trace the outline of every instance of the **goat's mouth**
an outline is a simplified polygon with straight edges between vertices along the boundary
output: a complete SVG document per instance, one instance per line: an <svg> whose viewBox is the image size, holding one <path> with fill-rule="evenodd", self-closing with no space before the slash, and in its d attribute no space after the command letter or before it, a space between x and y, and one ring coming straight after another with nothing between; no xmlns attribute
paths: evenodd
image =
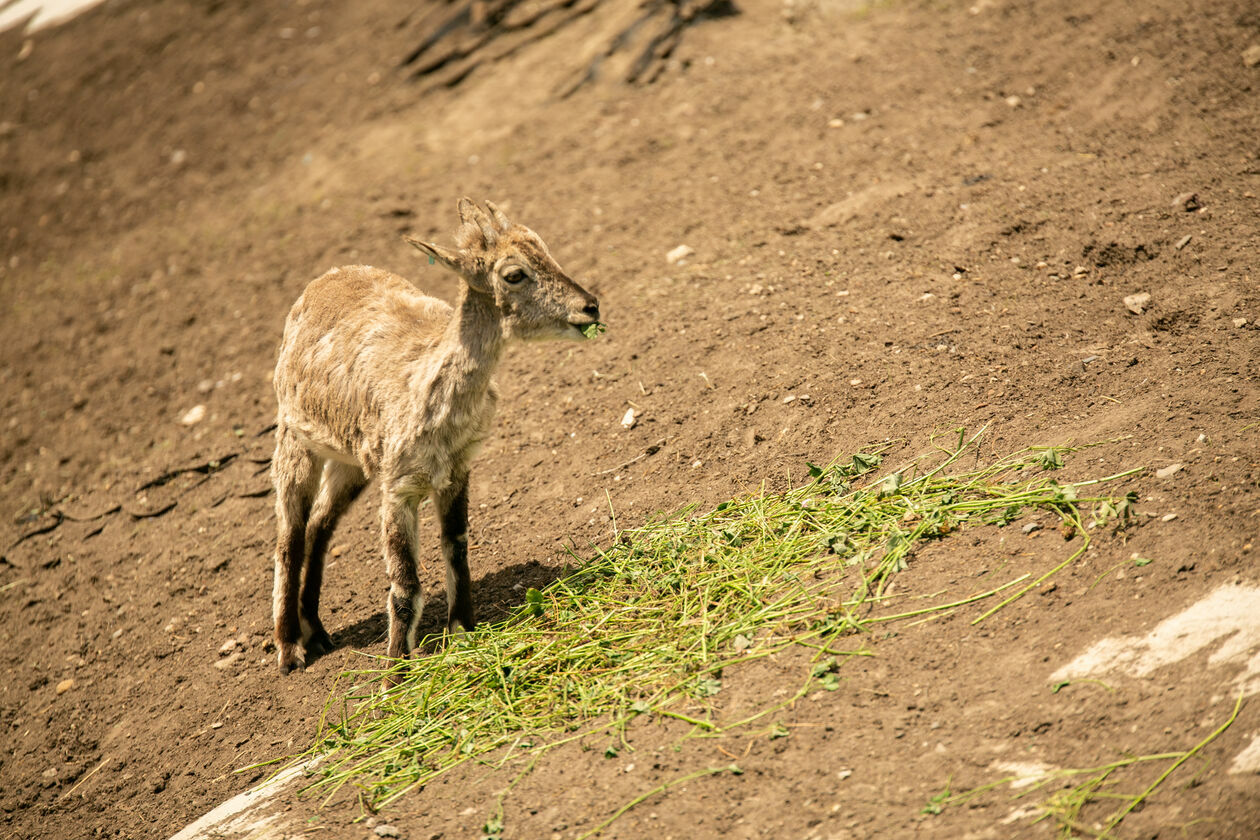
<svg viewBox="0 0 1260 840"><path fill-rule="evenodd" d="M568 324L576 330L581 338L588 339L592 339L606 331L606 325L597 320L592 320L581 323L572 321Z"/></svg>

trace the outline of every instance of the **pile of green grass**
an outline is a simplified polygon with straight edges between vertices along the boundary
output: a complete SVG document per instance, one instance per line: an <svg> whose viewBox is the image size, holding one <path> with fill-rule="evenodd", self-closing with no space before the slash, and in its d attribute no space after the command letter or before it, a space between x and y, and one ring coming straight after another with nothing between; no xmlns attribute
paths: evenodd
<svg viewBox="0 0 1260 840"><path fill-rule="evenodd" d="M914 463L871 480L883 460L878 450L823 468L809 465L809 482L788 492L747 494L700 514L691 509L618 534L608 547L595 548L577 572L542 589L527 591L524 605L505 620L460 637L426 640L431 652L410 660L344 673L324 714L315 744L291 762L310 762L311 786L330 798L352 784L370 808L378 808L470 760L500 764L514 756L537 754L572 739L608 732L610 756L624 743L626 724L643 715L678 719L713 734L759 721L811 689L838 687L835 657L870 652L832 648L838 637L867 630L876 623L944 611L1006 591L1012 593L977 622L1024 593L1084 552L1090 525L1127 516L1129 500L1088 494L1087 488L1133 473L1062 485L1051 478L1068 449L1033 448L988 467L946 474L975 440L961 435L938 466L922 473ZM1052 513L1080 537L1077 550L1056 568L1031 583L1026 575L960 601L891 614L886 611L888 585L923 543L976 523L1006 525L1033 509ZM812 663L798 693L740 720L720 720L710 706L727 670L799 645L811 652ZM385 693L380 683L388 673L400 683ZM1084 522L1083 506L1093 505L1094 522Z"/></svg>

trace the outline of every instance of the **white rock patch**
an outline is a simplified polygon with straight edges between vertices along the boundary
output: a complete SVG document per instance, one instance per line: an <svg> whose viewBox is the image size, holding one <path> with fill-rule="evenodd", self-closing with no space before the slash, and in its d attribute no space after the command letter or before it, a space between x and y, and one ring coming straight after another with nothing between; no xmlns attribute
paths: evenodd
<svg viewBox="0 0 1260 840"><path fill-rule="evenodd" d="M1235 689L1250 694L1260 692L1260 587L1227 585L1216 590L1200 601L1162 622L1143 637L1131 639L1113 638L1100 641L1051 676L1052 682L1111 671L1121 671L1137 677L1144 677L1165 666L1181 661L1220 640L1221 644L1208 658L1209 666L1242 665L1245 671L1234 681Z"/></svg>
<svg viewBox="0 0 1260 840"><path fill-rule="evenodd" d="M280 840L291 835L276 824L280 817L279 811L283 805L272 804L271 800L283 793L291 793L292 784L319 761L315 760L290 768L250 790L229 799L173 836L170 840L226 840L230 838L247 838L251 840Z"/></svg>
<svg viewBox="0 0 1260 840"><path fill-rule="evenodd" d="M33 15L26 28L26 32L32 32L67 20L90 7L99 4L103 0L16 0L12 5L0 4L0 31L6 30Z"/></svg>
<svg viewBox="0 0 1260 840"><path fill-rule="evenodd" d="M1017 789L1029 786L1044 779L1056 770L1053 766L1038 762L997 761L992 764L991 768L998 772L1014 777L1010 782L1010 788Z"/></svg>
<svg viewBox="0 0 1260 840"><path fill-rule="evenodd" d="M1253 738L1250 745L1237 755L1232 762L1228 772L1232 774L1260 774L1260 733Z"/></svg>
<svg viewBox="0 0 1260 840"><path fill-rule="evenodd" d="M1146 677L1162 667L1176 663L1214 646L1214 650L1207 658L1207 666L1232 666L1242 670L1234 679L1228 694L1232 696L1260 694L1260 587L1227 585L1214 591L1201 600L1162 622L1144 636L1133 638L1108 638L1100 641L1051 676L1052 683L1107 672L1121 672L1136 677ZM1258 734L1249 746L1236 756L1230 768L1231 773L1260 773L1260 738Z"/></svg>

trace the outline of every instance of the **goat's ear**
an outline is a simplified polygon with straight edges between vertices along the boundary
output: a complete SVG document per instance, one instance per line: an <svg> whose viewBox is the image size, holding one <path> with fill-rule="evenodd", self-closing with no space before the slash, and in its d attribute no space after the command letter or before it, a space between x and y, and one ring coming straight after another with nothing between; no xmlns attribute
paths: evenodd
<svg viewBox="0 0 1260 840"><path fill-rule="evenodd" d="M404 240L428 256L430 264L440 263L445 267L457 273L463 274L459 253L431 243L425 242L415 237L409 236L404 236Z"/></svg>
<svg viewBox="0 0 1260 840"><path fill-rule="evenodd" d="M474 291L490 294L490 287L482 277L483 272L479 268L477 261L461 251L455 251L409 236L404 236L404 240L429 256L429 264L439 263L455 273Z"/></svg>

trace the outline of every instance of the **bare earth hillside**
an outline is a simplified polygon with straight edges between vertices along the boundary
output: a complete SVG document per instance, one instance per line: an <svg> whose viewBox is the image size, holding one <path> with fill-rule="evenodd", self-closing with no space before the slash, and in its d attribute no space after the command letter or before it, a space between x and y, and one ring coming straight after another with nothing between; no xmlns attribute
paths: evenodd
<svg viewBox="0 0 1260 840"><path fill-rule="evenodd" d="M977 463L1035 444L1097 444L1066 460L1069 481L1144 468L1116 489L1136 492L1136 521L1124 534L1100 528L1084 557L977 627L978 605L867 639L874 656L845 660L838 690L812 692L782 713L782 730L702 739L682 721L658 719L631 729L632 751L605 758L602 743L573 743L547 754L502 799L505 838L577 838L638 796L691 772L739 761L743 775L709 775L645 800L600 835L621 838L990 838L1055 836L1037 806L1064 783L1015 801L1012 787L939 810L929 800L1039 768L1093 768L1131 756L1186 752L1218 729L1244 696L1236 721L1176 771L1114 831L1117 838L1260 837L1260 570L1260 10L1249 0L1187 2L746 0L690 5L589 2L550 7L483 2L415 59L407 59L463 7L439 0L109 1L54 29L0 32L0 733L0 836L166 838L267 773L237 769L306 749L336 676L362 651L384 653L384 592L373 489L337 532L325 590L325 620L338 649L288 678L278 675L270 630L273 503L267 471L275 407L270 378L285 313L308 281L335 264L372 263L450 301L457 281L417 257L402 233L449 242L458 197L491 198L541 234L568 271L599 296L608 333L595 342L516 346L500 370L501 412L472 477L470 553L480 620L500 618L574 562L565 547L599 543L659 512L802 483L807 466L886 441L889 461L905 461L987 424ZM280 800L261 836L371 838L385 821L409 840L478 838L517 772L470 765L370 816L350 798ZM1045 573L1079 546L1032 520L955 533L917 554L895 584L905 598L961 599L994 585L987 574ZM734 712L799 685L799 662L784 659L732 673L716 701ZM443 577L435 525L424 534L425 633L444 626ZM1118 771L1111 792L1138 795L1170 762ZM1114 804L1092 803L1070 835L1095 837Z"/></svg>

